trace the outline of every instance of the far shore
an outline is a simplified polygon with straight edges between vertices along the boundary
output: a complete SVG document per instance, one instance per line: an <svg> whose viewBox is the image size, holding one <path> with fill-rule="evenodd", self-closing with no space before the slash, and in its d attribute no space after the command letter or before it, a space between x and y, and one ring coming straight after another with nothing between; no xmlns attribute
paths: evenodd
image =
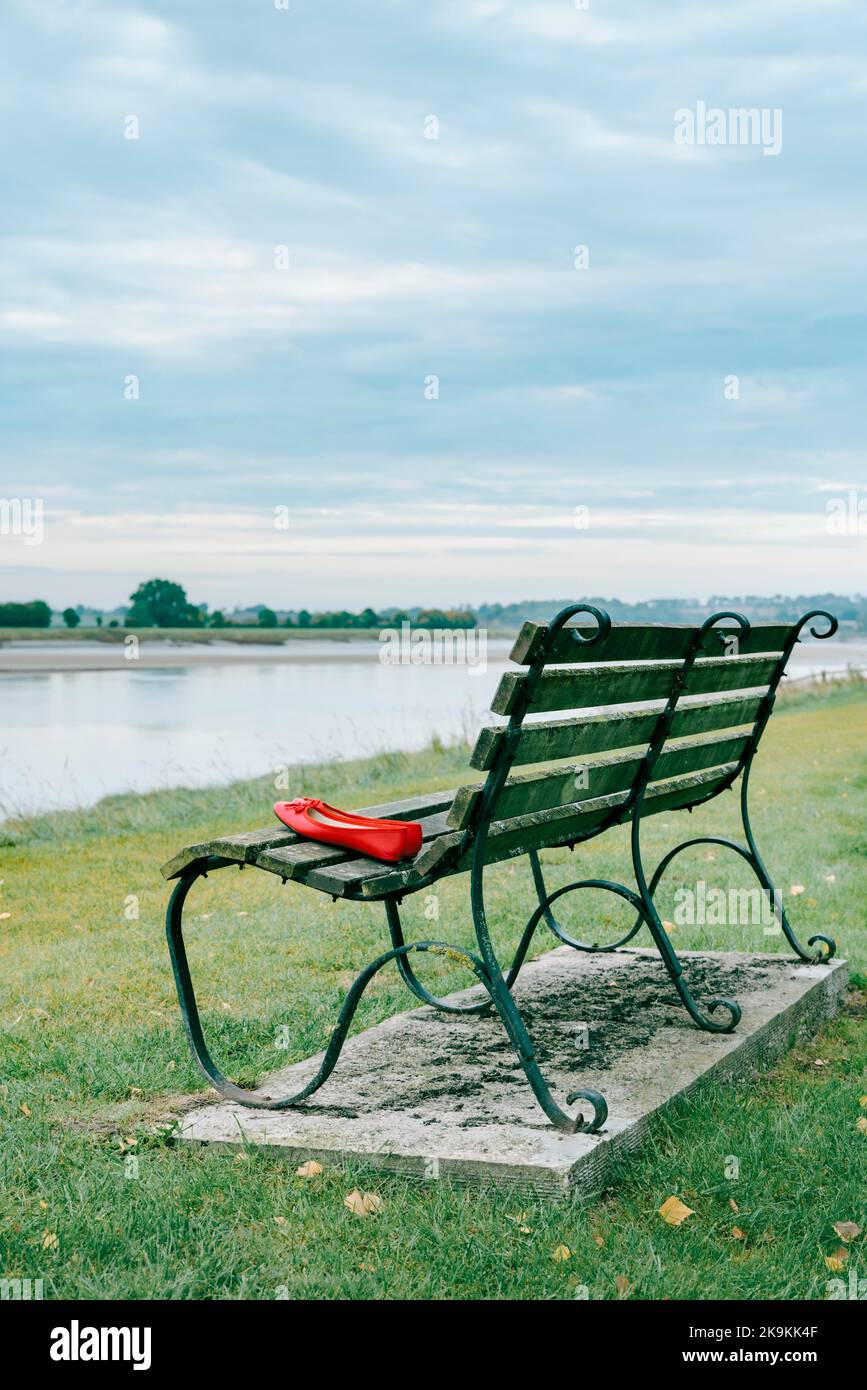
<svg viewBox="0 0 867 1390"><path fill-rule="evenodd" d="M378 640L378 629L372 633L353 631L337 638L314 632L303 645L297 640L282 641L224 640L222 634L212 633L209 640L162 636L152 641L153 629L139 634L121 632L120 637L109 641L77 640L72 636L66 641L50 640L40 642L34 636L22 641L5 638L0 643L0 675L171 668L211 665L321 664L325 662L368 663L378 660L382 649ZM514 636L493 638L487 649L494 660L506 660ZM142 639L137 644L122 640L137 635Z"/></svg>

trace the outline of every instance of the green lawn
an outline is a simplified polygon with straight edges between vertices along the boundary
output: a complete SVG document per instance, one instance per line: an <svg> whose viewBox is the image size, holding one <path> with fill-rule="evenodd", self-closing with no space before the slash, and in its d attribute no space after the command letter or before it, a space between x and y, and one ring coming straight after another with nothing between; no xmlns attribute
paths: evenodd
<svg viewBox="0 0 867 1390"><path fill-rule="evenodd" d="M249 1151L236 1156L183 1149L171 1141L173 1115L201 1087L182 1036L161 926L167 893L157 867L183 843L269 822L273 788L265 778L224 789L110 798L93 809L0 828L0 1019L0 1165L0 1275L44 1280L45 1297L126 1298L326 1298L561 1298L588 1290L590 1298L826 1298L830 1272L824 1261L842 1246L833 1223L863 1220L867 1055L864 994L853 986L846 1013L749 1087L722 1089L680 1106L623 1169L614 1190L591 1203L555 1203L439 1184L419 1186L368 1171L330 1167L308 1180L284 1162ZM360 966L387 944L380 908L341 903L260 873L225 871L195 890L188 935L205 1021L217 1056L244 1081L320 1047L347 985ZM784 700L771 723L753 773L754 825L766 858L787 896L801 939L819 930L836 936L860 986L867 968L867 702L857 689ZM436 750L298 773L291 795L314 790L337 804L364 804L456 783L465 777L465 750ZM530 911L532 886L526 865L512 862L489 872L489 912L504 956ZM737 833L737 800L731 794L687 817L668 814L648 821L645 839L649 864L687 833ZM549 851L551 886L581 874L629 878L626 836L617 830L571 855ZM669 917L675 887L701 877L718 886L749 886L747 867L702 848L677 860L661 903ZM757 928L677 928L678 947L781 948ZM441 884L438 934L469 945L466 877ZM363 1027L413 1003L389 970L367 991L356 1020ZM621 925L618 907L586 895L567 920L578 929ZM431 957L425 978L442 990L469 982L454 962ZM382 1198L380 1214L361 1219L342 1200L356 1186ZM681 1227L669 1227L656 1213L674 1193L695 1212ZM848 1268L867 1276L863 1237L847 1246ZM281 1024L291 1027L292 1052L274 1048ZM429 935L419 906L409 902L407 920ZM725 1175L729 1155L739 1159L739 1179Z"/></svg>

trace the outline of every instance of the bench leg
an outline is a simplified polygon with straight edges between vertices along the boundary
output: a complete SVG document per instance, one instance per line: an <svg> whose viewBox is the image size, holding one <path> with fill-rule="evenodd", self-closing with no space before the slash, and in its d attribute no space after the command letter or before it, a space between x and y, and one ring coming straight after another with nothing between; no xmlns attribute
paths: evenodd
<svg viewBox="0 0 867 1390"><path fill-rule="evenodd" d="M691 1018L704 1032L727 1033L733 1031L741 1019L742 1011L736 1001L724 996L716 997L706 1001L708 1013L704 1013L694 998L683 976L683 968L673 947L653 901L653 887L647 883L642 861L640 843L640 799L633 811L631 837L633 868L643 907L643 915L666 968ZM728 1018L724 1021L712 1019L708 1015L721 1008L727 1012ZM652 883L659 882L656 874Z"/></svg>
<svg viewBox="0 0 867 1390"><path fill-rule="evenodd" d="M166 924L169 951L183 1022L194 1059L207 1081L225 1098L251 1108L281 1110L300 1104L319 1089L334 1069L364 990L380 969L393 960L401 962L412 952L442 954L466 964L490 993L490 982L484 964L471 954L441 942L425 941L403 944L380 955L361 972L347 993L318 1071L307 1085L290 1096L278 1098L238 1086L225 1076L215 1063L205 1041L191 977L182 930L183 908L190 889L198 878L207 876L209 865L206 861L190 867L178 880L168 906Z"/></svg>
<svg viewBox="0 0 867 1390"><path fill-rule="evenodd" d="M478 843L471 874L471 900L474 925L480 956L488 977L485 982L493 1003L539 1105L557 1129L567 1133L587 1132L594 1133L601 1129L608 1115L607 1102L598 1091L588 1088L572 1091L566 1097L567 1106L586 1099L593 1108L592 1118L586 1121L582 1112L572 1116L557 1104L540 1070L533 1046L522 1017L510 991L528 950L530 942L544 910L544 903L537 910L526 927L507 978L503 973L494 951L486 921L482 878L484 865L483 855L479 850Z"/></svg>
<svg viewBox="0 0 867 1390"><path fill-rule="evenodd" d="M656 867L648 887L649 895L652 899L663 874L675 857L685 850L700 844L717 845L733 851L749 864L773 907L774 914L780 929L798 957L808 963L827 963L836 954L836 942L825 934L816 934L809 938L806 949L800 942L791 926L780 894L773 882L759 853L750 823L748 801L749 766L745 772L741 790L741 809L746 845L720 836L701 836L689 839L669 851ZM636 931L644 919L638 919L635 925Z"/></svg>
<svg viewBox="0 0 867 1390"><path fill-rule="evenodd" d="M744 831L748 846L748 852L742 847L733 845L751 865L764 890L770 895L778 921L791 947L802 960L812 963L823 963L831 960L836 952L836 942L828 935L816 934L808 939L808 947L813 947L817 943L823 943L812 953L803 947L791 927L780 895L773 883L758 850L750 822L748 797L751 762L744 772L741 790L741 812Z"/></svg>
<svg viewBox="0 0 867 1390"><path fill-rule="evenodd" d="M612 952L627 944L639 931L645 920L643 908L639 901L638 905L640 913L631 929L623 936L616 941L606 945L590 944L578 941L564 931L550 909L550 904L560 893L548 894L537 850L529 850L528 854L536 890L543 916L548 926L559 941L575 949L589 953L599 953ZM605 888L615 887L607 881L594 882L586 881L571 887L597 886ZM534 915L538 923L538 914Z"/></svg>

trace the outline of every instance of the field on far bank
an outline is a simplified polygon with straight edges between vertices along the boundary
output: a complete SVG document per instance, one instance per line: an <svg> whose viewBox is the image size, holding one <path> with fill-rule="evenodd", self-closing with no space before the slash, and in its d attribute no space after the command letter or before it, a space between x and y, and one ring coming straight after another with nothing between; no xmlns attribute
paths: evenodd
<svg viewBox="0 0 867 1390"><path fill-rule="evenodd" d="M143 642L152 641L195 643L229 642L267 644L281 644L287 641L307 638L342 641L358 638L378 638L380 628L268 628L250 625L241 627L177 628L76 627L26 628L0 627L0 643L22 641L58 641L81 640L120 644L127 636L133 635Z"/></svg>
<svg viewBox="0 0 867 1390"><path fill-rule="evenodd" d="M221 788L112 797L87 810L41 816L3 826L0 899L0 1277L43 1279L45 1297L216 1299L272 1298L335 1299L573 1299L586 1287L592 1299L826 1299L831 1278L867 1277L864 1235L842 1245L834 1223L864 1225L867 1010L867 699L855 686L788 697L771 721L753 772L753 826L801 938L827 931L851 963L852 987L844 1014L748 1086L721 1086L680 1102L641 1150L622 1164L615 1189L587 1203L407 1181L352 1165L305 1178L277 1157L250 1149L235 1155L176 1146L172 1130L178 1113L204 1090L182 1036L161 924L168 890L157 869L182 843L269 823L274 787L268 777ZM354 973L387 945L381 907L343 903L261 873L224 871L193 891L189 936L205 1026L218 1059L244 1083L321 1048ZM292 789L351 807L470 781L465 748L435 749L296 771ZM501 959L508 957L532 905L532 883L525 862L496 865L487 875L488 913ZM551 888L583 876L629 879L628 838L622 827L574 851L545 852ZM703 833L737 834L737 799L730 794L694 812L652 817L643 836L649 865L680 839ZM701 878L724 889L751 885L745 865L705 845L676 861L660 899L663 915L671 918L674 891ZM676 948L784 949L754 926L677 926ZM438 936L470 945L466 875L439 883ZM364 1028L414 1004L389 968L364 995L356 1021ZM614 933L624 920L618 905L586 895L562 916L569 930ZM457 963L433 957L424 981L441 993L468 983ZM354 1186L382 1198L379 1215L360 1219L343 1202ZM665 1225L657 1209L674 1194L694 1212L679 1228ZM419 899L406 900L408 932L430 935ZM576 1082L595 1083L591 1058L576 1073ZM285 1026L292 1047L278 1050L275 1040ZM739 1177L730 1178L730 1155L739 1157Z"/></svg>

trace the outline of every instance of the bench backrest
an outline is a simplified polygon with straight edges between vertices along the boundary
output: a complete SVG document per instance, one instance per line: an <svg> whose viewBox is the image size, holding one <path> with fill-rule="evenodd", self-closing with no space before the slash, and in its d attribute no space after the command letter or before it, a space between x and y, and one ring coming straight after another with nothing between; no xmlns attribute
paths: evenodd
<svg viewBox="0 0 867 1390"><path fill-rule="evenodd" d="M771 712L776 690L793 647L808 619L822 617L831 625L826 632L810 629L815 636L830 637L837 627L836 618L817 610L794 623L751 624L735 613L718 614L700 627L612 624L603 611L579 605L563 611L550 625L524 623L510 656L521 669L504 673L492 704L492 712L509 717L509 723L482 728L470 760L473 767L488 772L487 782L459 789L449 813L449 826L466 834L467 858L474 835L486 835L486 859L498 859L534 848L571 844L629 818L640 794L642 815L699 804L731 785L754 752ZM513 765L531 770L512 775Z"/></svg>

